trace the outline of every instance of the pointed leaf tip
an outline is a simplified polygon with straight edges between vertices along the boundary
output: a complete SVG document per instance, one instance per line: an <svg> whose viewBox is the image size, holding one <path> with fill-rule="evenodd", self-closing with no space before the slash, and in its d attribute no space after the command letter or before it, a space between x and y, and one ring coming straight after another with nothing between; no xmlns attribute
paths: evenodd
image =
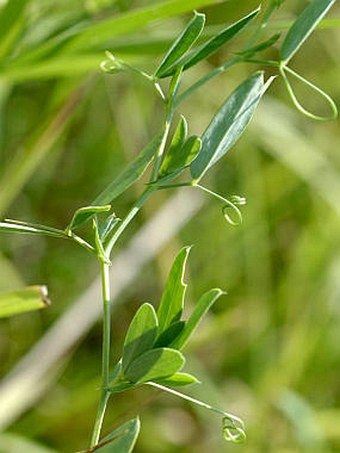
<svg viewBox="0 0 340 453"><path fill-rule="evenodd" d="M227 294L219 288L214 288L207 292L202 295L195 307L193 312L186 323L185 327L181 333L175 340L171 346L177 349L181 349L184 347L202 319L212 306L221 296Z"/></svg>
<svg viewBox="0 0 340 453"><path fill-rule="evenodd" d="M264 74L262 70L254 74L239 85L226 100L214 117L202 136L202 147L197 157L192 163L190 167L193 179L197 182L202 178L208 169L221 159L240 137L250 121L260 100L269 84L264 84Z"/></svg>
<svg viewBox="0 0 340 453"><path fill-rule="evenodd" d="M164 57L160 64L155 73L155 77L160 78L166 77L169 69L170 68L175 65L192 46L196 41L202 32L204 27L205 21L205 15L200 13L195 12L194 16L185 28L172 45Z"/></svg>
<svg viewBox="0 0 340 453"><path fill-rule="evenodd" d="M185 386L200 383L200 381L194 376L187 373L183 373L179 372L167 378L159 379L154 380L155 383L162 385L173 387Z"/></svg>
<svg viewBox="0 0 340 453"><path fill-rule="evenodd" d="M283 62L287 63L294 55L314 30L322 19L333 5L334 5L336 0L313 0L303 11L290 28L285 38L281 47L280 55Z"/></svg>
<svg viewBox="0 0 340 453"><path fill-rule="evenodd" d="M187 246L182 248L176 257L171 268L161 300L157 313L159 322L159 335L161 335L171 324L180 319L183 310L185 293L187 285L184 282L184 276L187 259L191 249L191 246Z"/></svg>
<svg viewBox="0 0 340 453"><path fill-rule="evenodd" d="M187 70L201 61L211 56L241 31L242 31L249 22L256 17L260 10L260 6L250 13L236 22L230 25L224 29L200 46L192 50L190 53L186 54L175 63L162 73L162 77L167 77L174 74L179 67L183 67L183 70Z"/></svg>

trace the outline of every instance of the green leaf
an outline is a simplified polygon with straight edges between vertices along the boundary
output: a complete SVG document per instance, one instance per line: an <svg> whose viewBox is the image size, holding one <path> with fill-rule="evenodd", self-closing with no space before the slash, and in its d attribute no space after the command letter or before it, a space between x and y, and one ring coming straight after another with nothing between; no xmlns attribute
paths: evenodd
<svg viewBox="0 0 340 453"><path fill-rule="evenodd" d="M186 70L201 61L212 55L220 49L223 45L229 41L251 21L259 12L261 8L258 8L249 14L221 31L215 36L210 39L205 43L201 46L194 50L189 54L183 57L179 62L168 69L163 76L164 77L171 75L175 72L178 67L183 66L183 70Z"/></svg>
<svg viewBox="0 0 340 453"><path fill-rule="evenodd" d="M104 191L94 200L92 204L98 206L104 206L111 202L124 192L135 182L140 179L151 162L161 143L162 136L159 133L122 172L114 179L112 183L108 185ZM91 218L92 216L90 213L82 218L82 224ZM80 226L79 221L77 226Z"/></svg>
<svg viewBox="0 0 340 453"><path fill-rule="evenodd" d="M161 143L162 139L161 134L158 134L140 153L114 181L95 199L93 204L97 204L102 205L110 203L130 187L135 182L140 179L151 162Z"/></svg>
<svg viewBox="0 0 340 453"><path fill-rule="evenodd" d="M161 335L171 324L180 319L183 310L186 285L183 280L187 258L191 247L183 247L176 257L170 271L157 313L159 324L159 335Z"/></svg>
<svg viewBox="0 0 340 453"><path fill-rule="evenodd" d="M3 292L0 293L0 318L7 317L44 308L50 305L47 288L46 286L32 286L13 291Z"/></svg>
<svg viewBox="0 0 340 453"><path fill-rule="evenodd" d="M192 46L198 38L202 32L204 27L205 21L205 15L195 12L193 17L184 30L178 37L168 51L161 62L155 73L155 77L161 78L166 77L167 72L172 66L176 65L181 58ZM172 73L176 71L175 69Z"/></svg>
<svg viewBox="0 0 340 453"><path fill-rule="evenodd" d="M157 331L158 325L156 313L152 305L145 303L139 308L130 325L124 342L124 346L122 360L123 371L125 371L132 361L147 351L152 348L157 336Z"/></svg>
<svg viewBox="0 0 340 453"><path fill-rule="evenodd" d="M286 63L290 60L317 26L324 16L325 16L336 0L314 0L302 13L293 24L289 30L283 42L280 53L281 60Z"/></svg>
<svg viewBox="0 0 340 453"><path fill-rule="evenodd" d="M96 214L109 211L111 209L111 205L99 205L101 206L94 205L83 207L76 210L73 215L72 219L70 223L66 229L66 233L70 235L73 229L77 228L91 218Z"/></svg>
<svg viewBox="0 0 340 453"><path fill-rule="evenodd" d="M188 127L185 117L181 115L168 150L164 160L160 168L159 173L161 177L169 173L167 170L169 163L173 157L170 157L177 154L181 149L187 137Z"/></svg>
<svg viewBox="0 0 340 453"><path fill-rule="evenodd" d="M172 347L178 349L182 349L185 345L192 334L197 327L201 320L208 311L217 300L220 297L226 293L219 289L211 289L211 290L202 295L197 304L193 312L188 320L184 329L177 339L172 343Z"/></svg>
<svg viewBox="0 0 340 453"><path fill-rule="evenodd" d="M171 346L171 343L177 338L184 328L185 326L185 322L183 321L176 321L167 328L157 339L155 343L154 347L167 347Z"/></svg>
<svg viewBox="0 0 340 453"><path fill-rule="evenodd" d="M5 222L0 222L0 231L11 233L31 234L52 236L55 237L65 237L65 233L61 230L56 229L54 228L27 222L17 221L18 220L5 219Z"/></svg>
<svg viewBox="0 0 340 453"><path fill-rule="evenodd" d="M124 374L129 381L136 383L145 382L167 377L172 375L178 371L184 366L185 360L184 356L177 350L166 348L156 348L158 349L153 349L146 352L133 361L126 370Z"/></svg>
<svg viewBox="0 0 340 453"><path fill-rule="evenodd" d="M161 178L168 175L177 175L192 163L199 153L202 146L202 142L200 138L196 136L190 136L183 145L180 149L170 150L166 156L160 170L160 176Z"/></svg>
<svg viewBox="0 0 340 453"><path fill-rule="evenodd" d="M225 102L216 114L202 136L202 149L191 165L191 174L196 181L202 178L206 171L220 159L222 158L238 139L250 121L255 110L260 100L271 80L264 84L263 72L257 72L238 86Z"/></svg>
<svg viewBox="0 0 340 453"><path fill-rule="evenodd" d="M133 450L140 431L140 422L139 417L136 417L121 425L112 432L107 436L96 446L91 448L79 453L89 453L97 450L101 453L131 453Z"/></svg>
<svg viewBox="0 0 340 453"><path fill-rule="evenodd" d="M132 389L137 387L137 385L128 381L129 380L123 379L116 382L115 382L111 385L108 388L112 394L124 392Z"/></svg>
<svg viewBox="0 0 340 453"><path fill-rule="evenodd" d="M172 103L174 99L177 95L181 82L182 75L183 71L183 67L179 67L175 72L172 78L171 79L169 86L169 99L170 99Z"/></svg>
<svg viewBox="0 0 340 453"><path fill-rule="evenodd" d="M3 56L13 44L13 43L17 37L17 35L20 30L20 24L22 21L25 11L26 6L29 0L8 0L4 7L0 10L0 56Z"/></svg>
<svg viewBox="0 0 340 453"><path fill-rule="evenodd" d="M94 242L97 255L97 256L101 261L106 263L107 264L111 264L109 257L106 255L102 240L101 240L99 232L99 230L98 221L96 217L93 221L94 236L95 242Z"/></svg>
<svg viewBox="0 0 340 453"><path fill-rule="evenodd" d="M109 383L108 388L112 394L117 393L119 393L130 389L136 387L136 385L128 381L124 376L122 370L122 359L120 359L118 363L115 366L112 372L109 377Z"/></svg>
<svg viewBox="0 0 340 453"><path fill-rule="evenodd" d="M187 137L188 130L188 126L187 121L184 115L180 115L180 119L177 126L172 139L171 143L169 147L169 153L181 148L183 145Z"/></svg>
<svg viewBox="0 0 340 453"><path fill-rule="evenodd" d="M122 220L115 215L115 212L106 218L105 221L99 225L99 236L103 244L110 235L114 229L117 224Z"/></svg>
<svg viewBox="0 0 340 453"><path fill-rule="evenodd" d="M174 387L190 385L197 383L199 383L198 379L194 376L187 373L175 373L175 374L167 378L161 379L155 379L154 382L161 385L169 386Z"/></svg>
<svg viewBox="0 0 340 453"><path fill-rule="evenodd" d="M239 55L247 58L251 57L257 53L267 49L277 42L281 35L280 33L276 33L266 40L261 42L258 44L243 51L237 52L236 51L236 55Z"/></svg>

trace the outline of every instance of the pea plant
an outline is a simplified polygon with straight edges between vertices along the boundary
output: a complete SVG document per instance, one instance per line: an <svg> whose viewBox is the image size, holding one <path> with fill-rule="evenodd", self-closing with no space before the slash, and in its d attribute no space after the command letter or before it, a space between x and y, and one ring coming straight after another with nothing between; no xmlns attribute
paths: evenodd
<svg viewBox="0 0 340 453"><path fill-rule="evenodd" d="M224 293L221 289L211 289L202 295L188 319L182 319L187 284L183 280L190 247L182 248L174 260L157 310L147 302L140 306L127 329L121 359L114 365L111 360L110 261L116 243L148 199L157 191L184 187L202 191L221 202L223 215L230 224L237 225L242 221L240 207L247 201L241 196L226 197L207 188L201 182L206 172L228 152L239 138L249 123L261 99L276 76L265 77L265 71L257 71L241 82L222 104L201 136L189 134L188 120L178 112L182 102L213 78L238 64L251 63L274 69L281 76L295 107L306 116L318 120L334 119L337 115L336 105L327 94L289 67L290 61L336 0L313 0L296 20L281 41L279 33L261 41L261 36L270 18L284 0L274 0L261 15L260 7L208 39L201 39L205 24L205 15L197 12L167 51L152 75L137 68L107 52L100 69L113 75L119 72L134 72L148 81L164 107L164 121L161 129L130 164L87 206L77 209L67 226L62 229L22 221L7 219L0 223L0 230L4 232L44 235L71 241L84 248L97 259L101 273L103 308L103 333L101 394L88 453L95 450L126 453L133 450L141 426L138 415L117 428L106 437L102 437L101 432L108 401L117 394L142 386L150 386L191 402L221 416L223 437L228 441L239 442L245 439L245 427L239 417L180 392L176 388L198 383L197 377L182 371L185 364L183 349L205 314ZM253 23L260 17L244 47L227 61L198 80L185 90L181 90L181 81L187 70L213 54ZM30 287L17 291L0 295L0 315L5 316L45 306L48 301L45 287ZM330 115L323 116L310 112L298 100L291 82L292 78L298 79L324 98L330 107ZM122 220L112 210L112 203L142 177L149 166L153 166L143 192ZM261 53L279 43L278 60L269 60L261 57ZM91 240L86 239L76 231L86 223L92 224Z"/></svg>

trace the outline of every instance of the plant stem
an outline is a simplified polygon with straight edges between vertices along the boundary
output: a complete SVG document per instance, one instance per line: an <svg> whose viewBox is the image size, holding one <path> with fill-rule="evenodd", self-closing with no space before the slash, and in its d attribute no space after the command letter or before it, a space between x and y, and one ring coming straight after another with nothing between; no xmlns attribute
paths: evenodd
<svg viewBox="0 0 340 453"><path fill-rule="evenodd" d="M214 407L210 405L199 400L193 398L188 395L182 393L169 387L153 382L147 382L147 384L151 386L167 392L170 393L175 396L179 397L204 408L212 411L219 414L220 415L227 416L231 418L235 418L241 425L243 423L242 420L237 417L222 410Z"/></svg>
<svg viewBox="0 0 340 453"><path fill-rule="evenodd" d="M110 392L106 391L109 383L110 363L110 348L111 326L110 294L109 267L107 263L101 261L100 265L101 273L103 308L103 332L102 355L102 385L101 396L96 416L91 442L91 447L97 444L99 440L107 404L110 396Z"/></svg>
<svg viewBox="0 0 340 453"><path fill-rule="evenodd" d="M91 253L96 255L97 257L97 253L94 247L82 238L72 232L71 236L65 235L63 236L67 239L71 239L72 240L84 248Z"/></svg>
<svg viewBox="0 0 340 453"><path fill-rule="evenodd" d="M107 245L105 247L105 251L107 256L109 257L111 253L113 247L121 235L145 203L149 197L156 189L153 187L148 187L141 196L135 203L131 209L123 220L119 225L115 233L111 238Z"/></svg>
<svg viewBox="0 0 340 453"><path fill-rule="evenodd" d="M224 64L214 69L207 74L192 85L179 96L174 103L174 109L176 109L185 99L202 86L213 78L217 76L226 71L233 66L242 61L242 57L236 56Z"/></svg>
<svg viewBox="0 0 340 453"><path fill-rule="evenodd" d="M201 185L197 183L192 183L193 187L196 187L214 197L228 204L230 203L230 201L224 197L209 189L204 186Z"/></svg>
<svg viewBox="0 0 340 453"><path fill-rule="evenodd" d="M102 362L102 384L104 388L107 387L109 381L110 361L110 347L111 321L110 298L110 293L109 270L109 265L101 261L101 276L102 286L103 308L103 339Z"/></svg>
<svg viewBox="0 0 340 453"><path fill-rule="evenodd" d="M205 187L200 185L194 182L193 181L192 186L198 188L219 200L223 201L226 205L223 209L223 214L226 220L232 225L236 226L241 224L242 222L242 214L241 212L235 204L226 198L215 192ZM238 221L233 220L226 212L226 208L228 208L228 207L233 209L236 214L238 218Z"/></svg>
<svg viewBox="0 0 340 453"><path fill-rule="evenodd" d="M253 46L255 42L259 39L260 36L267 27L269 19L272 16L276 9L278 9L280 5L280 2L273 0L269 5L267 9L264 11L262 19L260 23L256 29L254 33L249 40L246 45L245 48L249 48Z"/></svg>
<svg viewBox="0 0 340 453"><path fill-rule="evenodd" d="M235 429L239 429L240 436L242 436L244 432L244 425L242 420L238 417L221 409L215 407L208 404L204 402L191 397L166 386L152 382L147 382L147 384L158 389L165 391L173 395L181 398L206 409L216 413L225 417L235 424Z"/></svg>
<svg viewBox="0 0 340 453"><path fill-rule="evenodd" d="M100 437L101 430L103 423L105 413L110 394L107 390L102 390L101 396L98 407L95 422L93 431L91 439L90 447L93 447L98 444Z"/></svg>

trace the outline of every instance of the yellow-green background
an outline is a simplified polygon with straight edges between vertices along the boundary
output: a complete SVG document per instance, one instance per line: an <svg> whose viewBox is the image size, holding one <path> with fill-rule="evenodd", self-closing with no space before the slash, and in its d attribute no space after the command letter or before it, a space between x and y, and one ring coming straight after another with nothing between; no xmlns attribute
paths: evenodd
<svg viewBox="0 0 340 453"><path fill-rule="evenodd" d="M105 426L106 431L140 411L143 426L135 451L141 453L200 452L285 453L327 453L340 451L340 137L339 121L321 123L301 116L293 108L280 80L275 80L249 129L226 158L207 175L205 184L224 194L239 194L247 197L243 225L236 228L225 223L219 202L206 199L201 209L144 268L119 298L120 304L113 316L114 359L118 358L126 328L140 302L149 301L157 304L173 257L182 245L194 244L187 269L189 308L203 292L218 285L229 293L217 303L188 348L188 370L193 370L203 383L187 392L241 416L246 421L248 442L237 446L223 443L219 418L169 396L143 390L123 394L110 404ZM170 17L150 20L141 28L136 25L124 30L135 8L155 8L166 2L97 0L30 0L0 42L0 215L65 227L75 208L88 204L142 147L161 123L162 108L147 83L132 75L106 76L97 69L106 48L128 61L152 72L169 42L189 17L187 2L174 2ZM42 387L41 396L31 405L12 394L19 413L12 422L6 421L8 410L0 401L0 417L6 433L0 436L0 453L69 452L86 448L96 409L100 368L101 328L99 321L69 350L63 351L62 359L24 394L27 399ZM95 260L79 247L49 238L1 235L0 242L0 290L33 284L47 284L53 304L47 310L0 321L0 374L4 377L85 291L98 274ZM292 60L293 68L330 93L337 103L340 97L340 7L336 4L327 19ZM183 105L192 132L201 133L212 115L234 87L256 67L245 64L214 80ZM233 21L257 6L256 0L205 1L211 5L198 9L207 13L208 32ZM123 251L141 226L154 216L172 194L162 192L153 197L117 246ZM239 49L247 35L242 35L211 59L188 72L184 84L189 84ZM269 32L285 29L308 2L286 0L271 22ZM82 27L126 14L123 25L93 32L95 44L86 36L58 44L64 33L81 34ZM114 203L115 212L122 217L143 187L142 180ZM296 89L304 104L319 113L327 111L321 99L297 83ZM25 362L21 377L45 358L36 356L36 363ZM100 304L99 295L92 304Z"/></svg>

